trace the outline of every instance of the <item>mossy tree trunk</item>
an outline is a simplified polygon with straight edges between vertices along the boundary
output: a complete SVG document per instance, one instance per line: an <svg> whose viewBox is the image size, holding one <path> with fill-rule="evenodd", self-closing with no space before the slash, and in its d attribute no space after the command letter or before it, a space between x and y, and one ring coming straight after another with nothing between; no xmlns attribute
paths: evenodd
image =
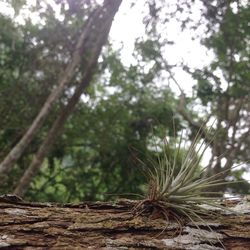
<svg viewBox="0 0 250 250"><path fill-rule="evenodd" d="M45 203L31 203L20 200L15 196L2 195L0 199L0 248L7 249L84 249L88 248L99 249L224 249L250 249L250 203L247 201L239 201L233 205L233 209L242 211L240 215L228 213L220 216L216 219L210 219L209 215L205 220L210 229L199 223L199 230L192 222L186 222L181 230L177 222L168 222L162 218L155 216L149 216L135 215L131 212L135 203L134 201L122 200L112 203L104 202L58 205Z"/></svg>

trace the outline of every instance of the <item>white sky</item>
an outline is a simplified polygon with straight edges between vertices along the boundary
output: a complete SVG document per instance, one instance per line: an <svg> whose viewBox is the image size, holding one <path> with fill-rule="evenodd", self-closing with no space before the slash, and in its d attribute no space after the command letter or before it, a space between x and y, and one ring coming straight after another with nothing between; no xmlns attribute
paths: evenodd
<svg viewBox="0 0 250 250"><path fill-rule="evenodd" d="M119 49L123 43L122 58L125 65L130 65L133 61L132 53L133 51L135 39L144 35L144 24L142 23L143 15L143 11L146 8L145 1L141 0L137 1L135 6L131 9L130 8L131 0L125 0L122 4L114 20L110 34L115 46ZM165 56L170 65L175 64L182 61L187 62L189 66L194 68L201 67L209 63L213 57L213 54L208 52L206 48L200 45L199 39L192 40L192 36L195 36L189 30L181 31L178 23L174 20L169 22L166 27L167 31L166 38L175 42L166 52L164 56ZM194 81L188 74L181 70L176 69L174 72L178 82L187 94L191 94ZM193 18L197 20L200 16L199 9L202 7L197 4L193 7ZM179 94L177 86L172 83L172 88ZM174 4L177 1L172 0Z"/></svg>
<svg viewBox="0 0 250 250"><path fill-rule="evenodd" d="M130 6L133 0L123 0L122 4L116 16L111 29L110 36L116 48L120 48L123 46L121 53L123 63L128 66L133 62L133 58L132 54L133 52L135 39L144 35L143 12L145 13L147 7L144 0L137 0L135 5L131 10ZM181 31L178 23L173 19L163 28L167 30L166 35L166 39L175 41L175 44L170 46L166 51L164 56L165 56L169 64L172 65L182 61L188 63L189 66L194 68L201 67L209 63L213 57L213 54L208 52L205 47L201 46L198 39L192 41L192 36L195 36L189 30ZM175 69L173 72L177 81L188 95L191 95L193 86L195 82L187 73L179 69ZM14 12L6 5L4 0L0 0L0 12L8 13L12 17L14 16ZM192 5L192 19L198 20L200 16L200 10L201 6L198 4ZM52 0L45 0L43 1L49 3L56 11L56 15L60 20L60 11ZM23 11L17 21L21 23L23 22L22 16L24 17L31 14L29 11ZM180 94L176 85L173 83L170 87L178 94ZM34 22L39 22L39 18L36 14L32 14L32 18ZM29 6L35 4L35 0L27 0ZM167 2L174 6L177 0L170 0Z"/></svg>

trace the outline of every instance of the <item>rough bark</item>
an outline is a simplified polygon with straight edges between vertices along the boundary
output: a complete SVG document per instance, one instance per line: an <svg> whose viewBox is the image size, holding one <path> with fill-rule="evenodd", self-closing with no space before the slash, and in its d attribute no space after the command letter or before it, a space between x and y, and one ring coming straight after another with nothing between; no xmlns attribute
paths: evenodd
<svg viewBox="0 0 250 250"><path fill-rule="evenodd" d="M27 190L33 178L39 170L43 161L56 139L61 133L63 127L67 119L73 111L80 98L83 91L90 83L93 76L95 67L102 47L105 43L107 39L112 22L113 18L119 7L121 0L115 0L115 4L106 4L108 8L103 14L101 21L98 22L94 25L98 25L98 32L100 32L100 26L102 26L101 33L98 34L92 48L91 55L85 67L85 73L82 80L81 84L75 89L74 93L70 99L67 104L61 111L48 133L42 144L38 150L31 163L20 180L14 192L17 195L22 196Z"/></svg>
<svg viewBox="0 0 250 250"><path fill-rule="evenodd" d="M135 216L131 211L136 201L121 200L113 203L107 202L102 202L59 205L46 203L42 204L25 202L14 196L2 195L0 199L0 248L5 249L106 249L213 249L223 249L222 243L225 249L249 249L250 243L250 204L247 200L230 203L231 208L242 213L237 215L230 213L223 214L213 219L208 216L205 220L210 229L199 223L200 230L192 222L186 222L183 227L181 233L178 223L166 220L160 217L139 215Z"/></svg>
<svg viewBox="0 0 250 250"><path fill-rule="evenodd" d="M25 150L41 127L56 102L63 93L65 89L70 83L75 74L76 69L79 65L81 61L84 54L89 54L91 48L95 42L98 38L98 34L102 36L103 28L104 28L100 19L104 22L102 23L106 25L106 20L103 20L102 18L106 16L110 9L112 10L114 6L118 8L122 0L105 0L103 6L98 7L90 16L87 22L86 26L84 26L80 35L73 54L72 58L61 77L60 76L58 87L54 89L46 101L38 114L27 131L21 139L0 164L0 174L9 172ZM113 18L112 11L110 14L111 18Z"/></svg>

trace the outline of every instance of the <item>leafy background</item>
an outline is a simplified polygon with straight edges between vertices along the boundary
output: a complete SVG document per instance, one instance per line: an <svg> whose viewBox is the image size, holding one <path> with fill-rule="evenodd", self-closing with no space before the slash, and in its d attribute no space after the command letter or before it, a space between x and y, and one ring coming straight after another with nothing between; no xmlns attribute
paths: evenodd
<svg viewBox="0 0 250 250"><path fill-rule="evenodd" d="M250 70L250 28L250 5L243 1L229 1L177 0L170 4L163 0L147 0L144 5L143 14L144 35L135 39L131 64L124 63L123 56L124 50L113 45L112 38L102 52L94 79L83 95L74 112L67 121L63 134L55 143L38 175L34 179L24 198L36 201L46 201L69 202L87 200L104 200L130 196L125 194L141 194L146 180L140 160L154 158L163 153L160 149L162 139L167 136L173 147L181 129L187 129L187 140L192 139L197 131L199 124L216 119L213 132L217 134L211 145L211 151L205 164L210 166L208 175L220 172L237 164L243 163L242 167L227 173L226 179L238 180L249 170L250 126ZM95 0L86 6L80 1L37 1L33 5L28 1L5 0L0 3L8 7L9 13L0 12L0 111L0 161L4 157L23 135L51 91L55 86L73 51L79 29L96 5ZM213 55L213 59L204 67L192 67L192 58L184 61L168 59L167 51L173 47L177 41L170 40L167 30L172 19L179 25L180 29L187 30ZM54 108L45 124L8 176L3 176L0 188L1 193L8 193L13 191L53 122L61 106L65 104L79 81L77 75ZM179 72L185 72L191 76L193 87L191 94L182 99L172 86L178 85L183 98L186 82L177 82ZM225 191L244 194L249 192L250 184L246 181L230 187ZM194 5L198 3L201 7L199 19L193 17ZM169 150L168 156L174 155L174 150ZM131 1L131 8L135 8L136 2ZM77 74L81 75L81 65ZM154 145L159 143L158 151Z"/></svg>

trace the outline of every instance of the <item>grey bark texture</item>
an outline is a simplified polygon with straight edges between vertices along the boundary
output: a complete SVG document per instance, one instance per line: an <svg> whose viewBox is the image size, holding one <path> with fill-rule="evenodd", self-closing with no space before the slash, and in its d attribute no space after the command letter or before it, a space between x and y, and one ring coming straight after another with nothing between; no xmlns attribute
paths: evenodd
<svg viewBox="0 0 250 250"><path fill-rule="evenodd" d="M175 221L168 221L160 216L146 215L136 215L132 213L132 209L136 202L127 200L120 200L116 202L102 202L58 205L46 203L31 203L23 201L15 196L7 195L1 195L0 200L0 248L5 249L99 249L191 249L219 249L250 249L250 202L246 199L228 203L231 209L238 212L237 215L230 212L222 214L218 210L218 218L209 218L209 213L204 219L209 228L200 222L195 225L191 222L186 221L181 231L179 224Z"/></svg>

